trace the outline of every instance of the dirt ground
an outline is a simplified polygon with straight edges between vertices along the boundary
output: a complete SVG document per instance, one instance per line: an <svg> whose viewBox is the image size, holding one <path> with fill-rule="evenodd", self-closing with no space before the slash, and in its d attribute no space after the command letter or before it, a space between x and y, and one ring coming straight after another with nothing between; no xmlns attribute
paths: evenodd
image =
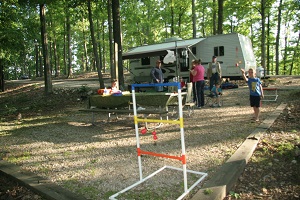
<svg viewBox="0 0 300 200"><path fill-rule="evenodd" d="M243 173L234 187L225 200L234 199L266 199L295 200L300 198L300 127L299 123L300 117L300 101L298 100L289 103L287 108L263 137L259 143L250 161L247 165Z"/></svg>
<svg viewBox="0 0 300 200"><path fill-rule="evenodd" d="M225 199L299 199L300 190L299 153L300 138L299 115L300 96L299 89L300 83L299 78L292 78L277 78L275 82L270 83L270 87L280 87L280 97L277 103L264 103L262 116L263 120L280 102L287 102L287 108L259 143L258 147L237 184ZM196 112L192 118L186 120L187 131L187 143L196 148L188 147L189 155L197 156L199 160L203 160L202 167L198 167L198 163L191 161L193 167L208 170L210 174L227 159L238 146L238 145L257 124L251 122L251 111L247 105L247 88L243 85L237 90L228 90L224 108L205 108ZM20 125L34 116L47 116L51 113L58 117L63 116L67 112L68 120L72 119L72 125L82 130L82 124L90 130L90 134L85 133L85 137L98 137L110 141L107 135L101 136L86 122L90 120L90 115L78 114L75 110L84 107L86 103L81 97L84 91L82 85L76 88L56 90L52 98L41 96L42 88L34 86L10 84L8 92L2 94L0 99L1 105L7 105L8 109L0 107L1 112L5 110L5 114L1 114L1 124L15 123ZM37 195L31 192L17 183L0 176L0 199L42 199ZM211 131L211 138L200 131L210 127L207 121L202 121L204 115L210 121L220 123L225 134L218 132ZM125 117L118 126L116 123L114 138L119 138L119 142L112 145L122 145L121 138L125 136L118 133L127 129L128 121ZM195 146L200 139L193 135L195 131L207 138L201 142L209 142L214 141L214 145L206 145L201 151ZM107 128L113 128L105 122L105 116L97 116L97 126L105 132L109 133ZM7 159L13 155L13 149L9 149L11 152L4 148L0 148L0 157ZM98 162L97 159L92 158L88 162L88 169ZM158 138L164 142L164 134L168 140L173 137L165 132ZM232 135L242 130L246 133L236 138ZM242 112L246 117L230 114L228 112ZM69 156L70 147L65 147L67 152L63 153L65 157ZM88 199L104 199L96 196L87 195ZM237 122L245 123L245 126L233 127ZM1 130L2 141L8 132ZM166 130L174 131L171 126L165 126ZM235 142L223 140L225 138L232 138ZM28 165L22 161L15 164ZM45 176L50 173L45 171L41 175ZM205 162L208 163L208 168L203 167ZM33 171L42 169L37 167L32 169ZM151 194L148 199L156 199ZM36 129L31 132L34 138ZM206 155L198 152L205 150ZM76 144L80 141L72 138ZM149 149L153 143L149 140ZM83 192L77 190L73 188L73 192ZM198 138L193 144L193 137ZM52 139L45 138L50 141L57 142ZM62 172L56 168L58 174ZM84 135L79 133L78 138ZM123 169L117 166L118 171ZM69 82L68 85L76 85ZM231 109L236 106L239 109ZM130 140L128 137L124 142ZM72 182L68 183L73 187ZM83 181L87 177L82 177ZM122 151L127 150L123 147ZM119 188L118 183L115 187ZM164 148L170 148L165 145ZM152 163L148 163L150 167Z"/></svg>

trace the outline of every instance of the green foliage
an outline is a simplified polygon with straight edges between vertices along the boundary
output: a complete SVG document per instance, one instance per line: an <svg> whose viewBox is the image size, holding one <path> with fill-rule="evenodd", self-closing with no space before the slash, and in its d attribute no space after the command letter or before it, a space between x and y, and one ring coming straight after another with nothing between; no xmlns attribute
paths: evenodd
<svg viewBox="0 0 300 200"><path fill-rule="evenodd" d="M213 190L211 189L205 189L204 192L205 195L209 195L213 193Z"/></svg>
<svg viewBox="0 0 300 200"><path fill-rule="evenodd" d="M24 152L19 155L17 156L11 156L6 159L10 162L17 163L28 160L32 157L31 156L30 152Z"/></svg>
<svg viewBox="0 0 300 200"><path fill-rule="evenodd" d="M239 194L232 191L229 192L229 193L232 198L236 199L240 199L240 195Z"/></svg>
<svg viewBox="0 0 300 200"><path fill-rule="evenodd" d="M293 154L294 144L287 142L283 142L285 143L280 143L277 148L277 151L280 156L284 156L287 159L291 159L295 156Z"/></svg>
<svg viewBox="0 0 300 200"><path fill-rule="evenodd" d="M6 79L15 79L21 74L34 76L39 69L42 57L38 58L39 62L36 67L36 54L35 47L39 47L39 52L41 56L41 45L39 4L46 3L46 19L48 35L50 62L53 73L58 71L62 74L66 74L68 62L72 63L73 71L84 72L94 70L94 59L87 12L87 2L83 0L54 0L32 0L28 1L14 0L7 0L0 4L0 57L4 59L3 64ZM193 38L192 1L188 0L177 1L171 0L162 1L154 0L135 1L123 0L120 4L120 16L123 42L122 47L124 53L132 47L161 42L166 38L176 36L185 39ZM237 32L251 37L258 63L261 59L261 1L257 0L249 1L237 1L229 0L224 2L223 16L224 20L223 27L224 33ZM300 61L299 50L299 21L297 17L299 13L299 1L288 0L283 2L281 11L282 27L281 41L285 40L285 43L279 46L279 74L300 74L299 65ZM109 34L107 1L103 0L92 1L92 10L95 30L103 69L110 69L110 47L111 43ZM266 47L269 51L269 56L267 62L271 71L275 74L275 57L276 37L278 10L275 0L266 2L265 8L266 22ZM218 10L217 4L213 5L213 1L195 1L195 8L197 37L206 37L213 34L214 25L214 16ZM71 52L70 61L68 59L66 24L67 15L70 16L70 20Z"/></svg>
<svg viewBox="0 0 300 200"><path fill-rule="evenodd" d="M17 112L17 108L13 107L14 106L10 107L7 103L6 105L5 103L4 108L5 111L3 111L3 114L13 114Z"/></svg>
<svg viewBox="0 0 300 200"><path fill-rule="evenodd" d="M109 199L109 197L113 195L119 191L109 191L104 194L104 199Z"/></svg>
<svg viewBox="0 0 300 200"><path fill-rule="evenodd" d="M80 94L86 94L92 89L88 87L89 86L83 85L77 89Z"/></svg>

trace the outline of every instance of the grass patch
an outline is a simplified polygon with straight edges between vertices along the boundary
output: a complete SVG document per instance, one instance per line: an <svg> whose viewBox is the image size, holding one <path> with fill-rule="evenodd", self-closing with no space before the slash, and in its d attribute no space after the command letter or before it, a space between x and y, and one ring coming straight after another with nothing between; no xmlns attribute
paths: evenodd
<svg viewBox="0 0 300 200"><path fill-rule="evenodd" d="M21 162L22 161L29 160L31 157L31 153L29 152L24 152L19 155L13 156L9 156L7 159L8 162L17 163Z"/></svg>

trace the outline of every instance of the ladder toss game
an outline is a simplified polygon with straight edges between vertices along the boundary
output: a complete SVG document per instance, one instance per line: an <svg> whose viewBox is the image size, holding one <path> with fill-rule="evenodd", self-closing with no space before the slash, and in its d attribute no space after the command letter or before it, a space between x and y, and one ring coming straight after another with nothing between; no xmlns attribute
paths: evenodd
<svg viewBox="0 0 300 200"><path fill-rule="evenodd" d="M116 197L125 192L133 188L149 179L160 172L165 169L170 169L182 171L183 173L184 190L181 196L178 197L177 200L184 198L190 191L202 181L203 181L208 174L203 172L199 172L187 169L186 162L185 142L184 135L184 129L182 105L181 87L179 82L174 82L170 83L165 83L135 84L131 84L133 105L134 117L135 132L136 136L137 150L139 170L139 174L140 178L137 182L113 195L108 198L112 200L118 199ZM178 107L179 119L175 120L165 120L138 118L137 113L137 104L135 96L135 87L153 87L156 86L176 86L178 89L178 102L179 106ZM163 154L152 152L142 150L140 146L140 142L138 124L139 122L160 123L166 123L177 124L180 126L181 144L181 156L172 156L167 154ZM146 177L143 177L142 166L142 162L141 155L146 155L159 157L173 159L178 160L182 162L182 168L175 167L166 165L151 174ZM187 173L191 173L196 174L201 176L194 184L188 187L187 180ZM142 130L142 134L145 134L145 130ZM154 140L158 139L154 136ZM153 135L156 136L156 133Z"/></svg>

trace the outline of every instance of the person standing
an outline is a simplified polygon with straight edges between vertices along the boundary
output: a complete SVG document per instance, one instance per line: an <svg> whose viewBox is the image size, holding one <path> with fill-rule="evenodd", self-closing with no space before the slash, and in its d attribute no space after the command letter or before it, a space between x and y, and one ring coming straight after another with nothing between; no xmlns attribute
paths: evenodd
<svg viewBox="0 0 300 200"><path fill-rule="evenodd" d="M213 107L217 107L215 106L221 107L220 97L222 94L222 88L221 88L219 83L216 83L213 87L211 91L213 96L213 97L217 98L216 99L213 105L211 106Z"/></svg>
<svg viewBox="0 0 300 200"><path fill-rule="evenodd" d="M199 59L200 60L195 60L192 62L192 66L194 66L194 69L190 70L190 71L193 76L193 80L195 83L196 90L197 104L197 108L200 108L204 106L204 86L205 84L204 79L205 69L201 64L201 60Z"/></svg>
<svg viewBox="0 0 300 200"><path fill-rule="evenodd" d="M209 64L207 72L207 79L209 80L210 84L210 89L209 87L210 91L211 91L211 90L214 84L215 85L218 81L221 84L222 73L221 66L219 62L217 62L217 57L215 56L212 57L212 62L210 63Z"/></svg>
<svg viewBox="0 0 300 200"><path fill-rule="evenodd" d="M191 72L193 69L194 71L195 65L194 66L192 62L192 67L190 71L190 81L192 84L192 88L193 98L193 102L196 103L197 102L196 91L196 84L193 80L193 76Z"/></svg>
<svg viewBox="0 0 300 200"><path fill-rule="evenodd" d="M161 61L159 60L156 61L156 66L151 70L150 75L152 79L152 83L163 83L164 77L163 78L163 73L161 67ZM156 89L156 91L161 92L163 91L163 86L157 86Z"/></svg>
<svg viewBox="0 0 300 200"><path fill-rule="evenodd" d="M246 82L248 85L250 92L250 106L253 107L254 115L254 119L256 122L260 122L259 121L260 108L261 98L264 98L263 90L262 88L262 84L259 78L255 77L255 74L252 68L251 67L248 71L248 78L246 77L244 68L243 70L242 68L241 70L243 78Z"/></svg>

